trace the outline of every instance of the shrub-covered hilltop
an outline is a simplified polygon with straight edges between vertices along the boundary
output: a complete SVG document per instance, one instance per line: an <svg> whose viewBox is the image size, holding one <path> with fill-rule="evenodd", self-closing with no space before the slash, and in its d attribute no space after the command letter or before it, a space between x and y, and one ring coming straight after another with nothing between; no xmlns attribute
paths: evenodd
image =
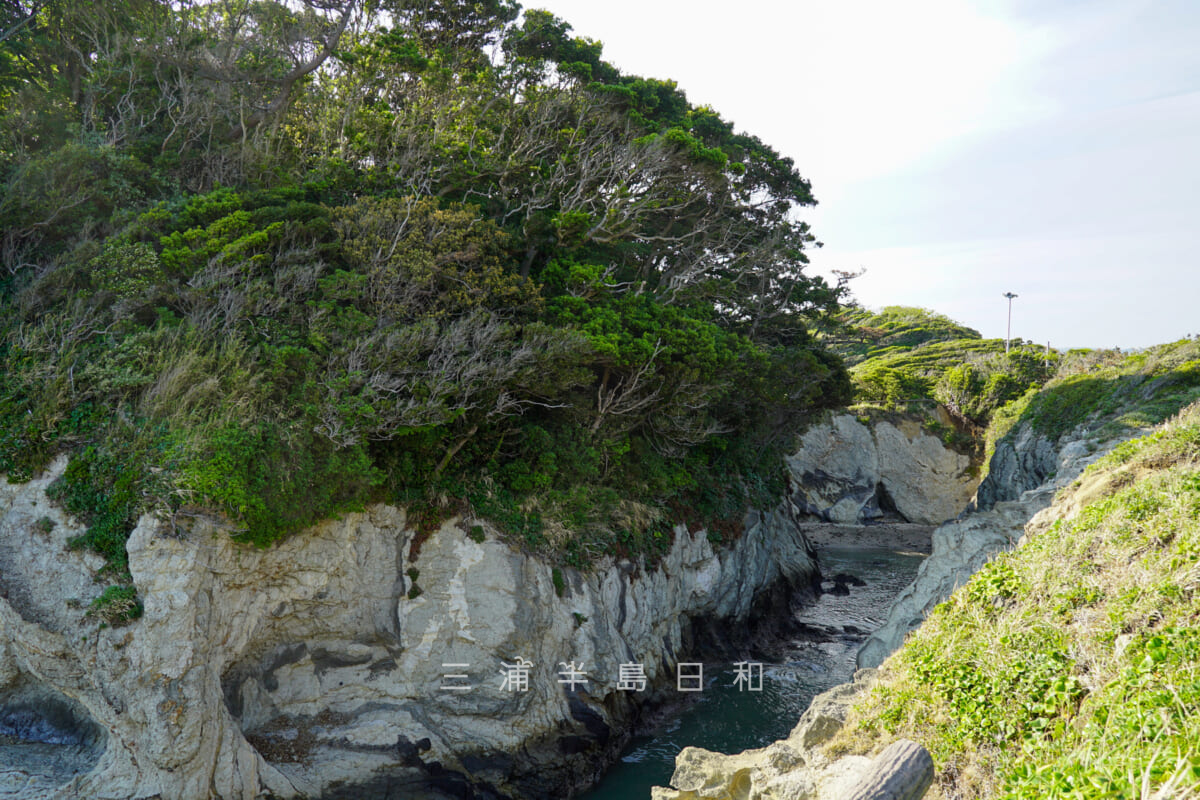
<svg viewBox="0 0 1200 800"><path fill-rule="evenodd" d="M940 403L976 434L986 428L994 411L1048 381L1062 365L1061 354L1014 339L1007 351L1003 339L983 339L979 332L926 309L891 306L875 312L851 306L834 316L832 330L826 337L827 344L849 365L857 403L894 410L923 411Z"/></svg>
<svg viewBox="0 0 1200 800"><path fill-rule="evenodd" d="M71 461L52 493L91 527L80 543L105 554L118 578L124 573L124 539L142 511L200 505L225 511L254 543L266 544L326 516L376 499L404 503L427 525L447 513L471 510L533 547L580 566L601 552L655 552L669 541L668 520L683 517L732 532L747 504L764 505L783 491L778 449L798 417L849 398L847 372L807 334L815 316L835 308L840 289L803 273L812 236L794 212L815 201L791 161L705 107L693 107L674 83L625 75L601 59L601 46L542 10L523 13L512 0L235 2L19 2L0 8L0 370L0 469L19 482L67 452Z"/></svg>

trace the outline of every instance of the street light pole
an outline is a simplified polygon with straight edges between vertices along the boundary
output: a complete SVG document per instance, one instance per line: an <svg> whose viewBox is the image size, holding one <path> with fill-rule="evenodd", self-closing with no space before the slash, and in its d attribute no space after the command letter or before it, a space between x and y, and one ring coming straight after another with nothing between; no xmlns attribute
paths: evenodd
<svg viewBox="0 0 1200 800"><path fill-rule="evenodd" d="M1009 352L1011 337L1011 320L1012 300L1018 296L1017 294L1011 292L1007 292L1002 296L1008 299L1008 324L1006 338L1006 356Z"/></svg>

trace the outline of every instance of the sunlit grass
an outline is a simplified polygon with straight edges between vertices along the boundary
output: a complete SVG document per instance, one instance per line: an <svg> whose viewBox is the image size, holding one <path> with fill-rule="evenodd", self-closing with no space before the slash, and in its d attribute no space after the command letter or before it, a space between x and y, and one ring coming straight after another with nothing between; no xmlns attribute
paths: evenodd
<svg viewBox="0 0 1200 800"><path fill-rule="evenodd" d="M882 679L831 746L831 752L872 752L903 736L928 746L939 770L934 795L946 798L1068 798L1086 800L1105 798L1193 798L1200 792L1200 515L1200 406L1194 405L1158 433L1124 445L1090 468L1059 501L1074 512L1031 533L1026 546L994 559L940 607L883 668Z"/></svg>

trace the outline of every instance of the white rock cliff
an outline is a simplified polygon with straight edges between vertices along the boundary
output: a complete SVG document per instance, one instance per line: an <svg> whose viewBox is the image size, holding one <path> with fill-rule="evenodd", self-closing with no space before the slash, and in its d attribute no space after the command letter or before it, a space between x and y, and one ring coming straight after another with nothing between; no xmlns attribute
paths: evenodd
<svg viewBox="0 0 1200 800"><path fill-rule="evenodd" d="M957 515L966 507L979 483L969 457L945 446L939 438L926 431L916 419L879 420L866 425L851 414L832 415L810 427L801 438L799 450L787 458L793 488L792 499L799 509L817 518L841 524L866 523L890 511L913 523L938 524Z"/></svg>
<svg viewBox="0 0 1200 800"><path fill-rule="evenodd" d="M753 515L742 538L716 552L702 533L677 528L670 552L653 570L610 559L588 574L563 569L559 596L552 567L507 545L489 532L478 543L453 519L422 542L417 559L408 558L414 534L401 509L380 505L321 524L266 550L235 544L219 520L201 514L182 525L143 516L128 542L130 570L145 606L144 617L124 627L102 628L85 610L103 587L93 579L100 559L64 546L82 527L46 500L45 487L65 465L61 460L45 476L21 486L0 485L0 721L22 719L77 755L75 776L45 769L34 746L12 745L0 770L0 796L23 798L197 798L324 797L563 796L569 788L587 784L618 747L640 704L616 686L621 663L642 663L651 690L674 684L674 664L687 653L692 619L746 620L774 587L807 587L815 575L810 546L790 520L778 514ZM532 662L528 693L503 691L502 664ZM564 661L586 670L588 683L571 688L558 682ZM472 691L447 690L447 685L472 685Z"/></svg>

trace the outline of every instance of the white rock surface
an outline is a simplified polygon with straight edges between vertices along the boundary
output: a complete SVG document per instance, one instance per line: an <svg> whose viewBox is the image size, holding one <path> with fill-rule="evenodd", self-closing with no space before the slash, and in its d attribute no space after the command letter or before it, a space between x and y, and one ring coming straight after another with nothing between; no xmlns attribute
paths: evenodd
<svg viewBox="0 0 1200 800"><path fill-rule="evenodd" d="M839 414L813 425L801 438L797 452L787 458L793 486L793 502L807 513L833 523L852 524L867 522L882 516L881 507L891 506L910 523L935 524L956 516L967 506L977 486L970 458L945 446L940 439L924 430L918 420L877 421L867 426L851 414Z"/></svg>
<svg viewBox="0 0 1200 800"><path fill-rule="evenodd" d="M235 544L219 520L200 515L181 527L143 516L128 543L130 569L146 609L143 618L124 627L102 629L84 610L104 586L93 581L97 558L62 546L83 528L46 502L44 490L61 463L40 480L0 489L0 719L19 686L32 686L95 726L98 764L48 795L44 786L7 795L20 798L229 798L405 795L417 799L431 770L450 786L472 781L508 797L589 782L600 756L620 745L618 730L635 711L635 703L616 687L620 663L641 662L652 686L674 685L674 665L686 650L691 618L746 619L768 586L809 584L814 570L808 543L792 522L775 513L751 518L746 533L730 547L715 553L705 534L677 529L672 549L654 570L609 560L587 575L563 569L565 592L557 596L551 567L499 541L491 532L478 544L452 519L423 542L417 560L408 560L413 533L402 510L380 505L328 521L264 551ZM501 691L501 667L522 658L534 664L527 694ZM571 693L558 683L560 662L581 662L590 682ZM441 690L443 682L474 685L467 694ZM33 524L45 514L57 522L48 535ZM444 679L448 672L468 674L466 682ZM419 569L412 600L409 569Z"/></svg>

